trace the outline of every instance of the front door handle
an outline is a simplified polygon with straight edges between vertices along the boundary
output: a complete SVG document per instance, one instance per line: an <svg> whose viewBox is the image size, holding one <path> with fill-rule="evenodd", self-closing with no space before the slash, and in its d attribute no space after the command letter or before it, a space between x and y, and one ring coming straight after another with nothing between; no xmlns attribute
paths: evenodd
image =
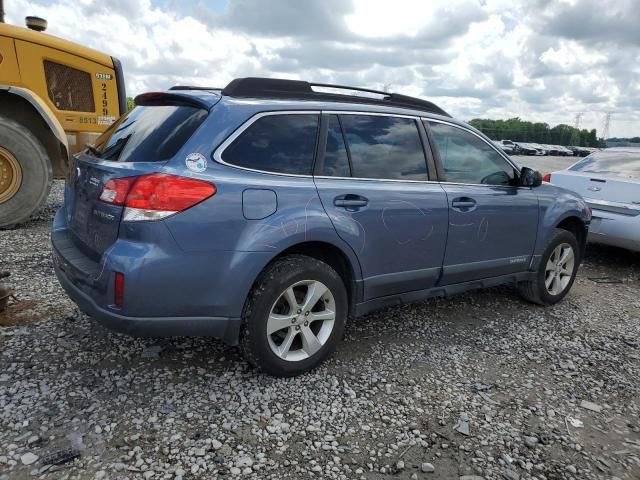
<svg viewBox="0 0 640 480"><path fill-rule="evenodd" d="M344 208L350 211L356 211L360 208L365 207L368 203L368 199L362 196L353 194L348 194L344 195L341 195L334 198L334 205L337 207Z"/></svg>
<svg viewBox="0 0 640 480"><path fill-rule="evenodd" d="M453 199L451 205L454 209L465 212L473 210L476 206L476 202L474 199L467 197L459 197Z"/></svg>

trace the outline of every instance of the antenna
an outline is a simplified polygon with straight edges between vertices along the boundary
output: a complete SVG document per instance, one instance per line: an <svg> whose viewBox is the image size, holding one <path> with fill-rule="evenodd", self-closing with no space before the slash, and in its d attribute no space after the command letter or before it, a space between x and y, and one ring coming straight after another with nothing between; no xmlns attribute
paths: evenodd
<svg viewBox="0 0 640 480"><path fill-rule="evenodd" d="M577 112L575 116L574 125L576 129L580 129L580 125L582 117L584 113L585 112Z"/></svg>
<svg viewBox="0 0 640 480"><path fill-rule="evenodd" d="M603 138L606 140L609 136L610 123L612 114L612 112L607 112L605 118L603 132Z"/></svg>

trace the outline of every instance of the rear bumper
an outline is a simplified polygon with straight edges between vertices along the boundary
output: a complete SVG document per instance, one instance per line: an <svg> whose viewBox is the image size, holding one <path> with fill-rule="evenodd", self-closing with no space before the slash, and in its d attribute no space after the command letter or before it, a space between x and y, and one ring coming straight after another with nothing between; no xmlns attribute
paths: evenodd
<svg viewBox="0 0 640 480"><path fill-rule="evenodd" d="M100 307L91 297L75 286L54 260L54 269L59 282L72 300L77 304L81 311L90 316L109 329L134 336L155 337L186 336L209 336L219 338L232 346L238 343L240 324L240 318L220 317L134 317L124 316Z"/></svg>
<svg viewBox="0 0 640 480"><path fill-rule="evenodd" d="M80 309L110 329L137 336L163 337L170 336L210 336L218 338L233 346L238 343L241 313L247 296L257 275L269 261L269 255L262 252L214 251L190 253L182 251L176 244L163 222L146 222L138 227L139 238L127 238L127 230L98 258L86 254L76 243L75 237L67 227L64 205L56 214L51 235L52 255L55 272L61 285ZM124 306L120 309L114 303L114 285L115 271L125 274Z"/></svg>

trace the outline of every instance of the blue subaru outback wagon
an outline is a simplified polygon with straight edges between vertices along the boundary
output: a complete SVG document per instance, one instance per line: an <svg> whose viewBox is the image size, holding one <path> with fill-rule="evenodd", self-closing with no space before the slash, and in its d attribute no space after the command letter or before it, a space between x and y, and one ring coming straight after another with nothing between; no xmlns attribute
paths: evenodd
<svg viewBox="0 0 640 480"><path fill-rule="evenodd" d="M378 308L505 283L514 284L525 299L546 306L560 301L572 286L585 245L590 212L580 195L542 182L539 172L519 167L480 132L453 118L433 103L403 95L288 80L245 78L233 80L224 90L183 87L137 96L135 108L121 117L94 144L75 156L66 184L64 204L55 217L52 234L54 268L61 284L82 310L114 330L145 336L199 335L214 336L241 347L249 362L270 374L288 377L318 366L337 346L347 321Z"/></svg>

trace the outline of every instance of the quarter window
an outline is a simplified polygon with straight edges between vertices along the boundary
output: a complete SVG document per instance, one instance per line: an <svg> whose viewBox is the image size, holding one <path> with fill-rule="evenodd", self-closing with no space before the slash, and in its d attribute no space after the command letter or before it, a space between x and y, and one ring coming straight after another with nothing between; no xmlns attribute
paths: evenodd
<svg viewBox="0 0 640 480"><path fill-rule="evenodd" d="M445 181L449 182L473 184L504 185L513 185L516 177L516 170L490 146L479 138L463 129L440 123L428 122L443 165L445 176Z"/></svg>
<svg viewBox="0 0 640 480"><path fill-rule="evenodd" d="M426 162L417 124L414 120L405 118L386 116L354 115L341 115L340 117L350 156L353 177L364 178L418 180L428 180Z"/></svg>
<svg viewBox="0 0 640 480"><path fill-rule="evenodd" d="M318 114L284 114L265 116L255 121L224 150L222 157L225 162L234 165L247 168L277 173L311 175L318 125Z"/></svg>

